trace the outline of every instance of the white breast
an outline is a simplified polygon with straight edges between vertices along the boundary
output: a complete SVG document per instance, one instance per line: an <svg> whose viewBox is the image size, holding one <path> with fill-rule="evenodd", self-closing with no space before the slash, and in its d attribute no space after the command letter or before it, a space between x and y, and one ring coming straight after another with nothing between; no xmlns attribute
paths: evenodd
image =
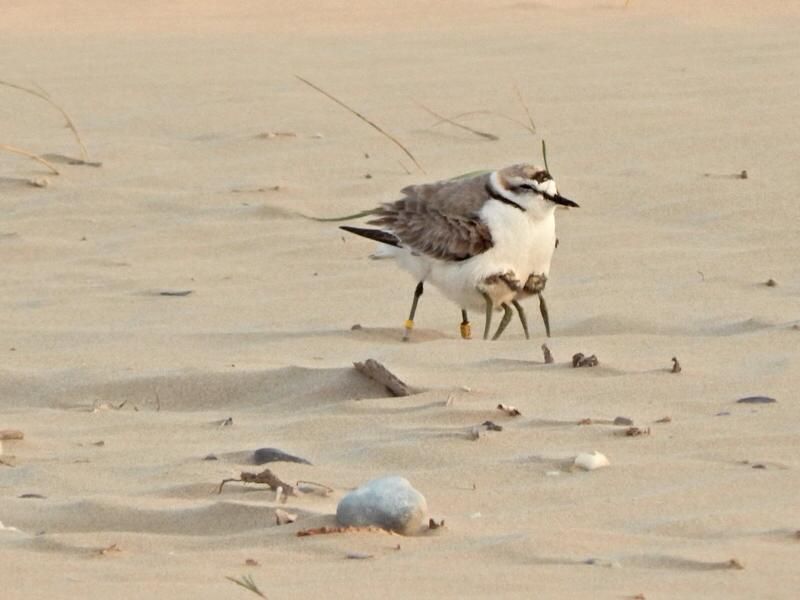
<svg viewBox="0 0 800 600"><path fill-rule="evenodd" d="M543 218L533 218L530 214L496 201L490 201L482 208L481 217L492 233L493 247L480 255L459 263L449 263L437 260L432 262L429 279L443 294L463 308L482 310L485 306L485 300L476 287L487 277L500 273L512 272L523 286L530 273L548 273L555 243L554 219L552 212ZM501 285L499 292L491 298L496 308L503 303L510 303L514 296L514 292L502 290Z"/></svg>

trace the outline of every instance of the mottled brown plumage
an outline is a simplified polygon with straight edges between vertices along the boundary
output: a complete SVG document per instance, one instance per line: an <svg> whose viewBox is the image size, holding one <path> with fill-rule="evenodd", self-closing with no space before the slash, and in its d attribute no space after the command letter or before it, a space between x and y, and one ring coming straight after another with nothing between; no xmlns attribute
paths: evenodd
<svg viewBox="0 0 800 600"><path fill-rule="evenodd" d="M398 237L402 244L413 251L438 259L453 261L464 260L484 252L493 246L492 236L486 224L480 220L478 213L490 196L487 190L490 174L486 173L463 179L448 180L427 184L408 186L402 190L404 197L394 202L384 204L375 212L376 217L369 224L385 227ZM501 170L500 175L508 189L513 189L516 177L543 181L550 178L549 174L530 165L520 164Z"/></svg>

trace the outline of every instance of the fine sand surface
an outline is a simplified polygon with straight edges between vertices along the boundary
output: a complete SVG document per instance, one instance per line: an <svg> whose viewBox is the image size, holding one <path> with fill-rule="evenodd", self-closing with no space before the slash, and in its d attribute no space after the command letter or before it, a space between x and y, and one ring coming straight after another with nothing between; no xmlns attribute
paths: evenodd
<svg viewBox="0 0 800 600"><path fill-rule="evenodd" d="M22 156L0 152L0 428L21 430L25 440L3 442L0 470L0 597L6 600L257 598L225 578L250 575L268 598L795 598L800 585L800 402L800 169L800 10L791 2L519 1L127 2L6 0L0 18L0 80L45 89L71 116L98 168L52 159L60 175ZM560 241L547 290L556 364L543 364L543 329L533 300L527 303L534 336L526 342L516 321L498 343L458 338L459 311L430 286L422 298L411 343L399 341L415 283L390 262L369 260L373 244L298 215L348 215L395 198L403 186L523 161L541 162L541 137L562 193L582 206L557 215ZM300 529L332 524L338 498L369 478L401 474L426 496L432 515L446 527L415 538L367 532L297 537ZM0 142L43 155L80 156L80 149L57 111L37 97L0 86ZM247 463L249 450L276 447L313 462L268 464L283 481L312 480L332 487L331 496L300 496L280 505L262 486L220 481L263 468ZM396 399L351 367L369 357L378 360L421 393ZM357 109L401 140L426 170L421 173L399 147L294 76L308 79ZM568 469L575 454L594 450L606 454L611 467L588 473ZM499 137L494 142L435 119L422 106L458 122ZM578 351L599 357L599 367L572 369L570 357ZM488 419L504 427L473 442L466 433ZM625 416L650 435L628 436L610 421ZM296 524L275 526L275 508L298 514ZM773 404L739 404L735 400L758 394L777 399ZM536 125L536 136L519 124L528 122L516 85ZM515 405L523 415L513 418L496 409L498 403ZM669 373L673 355L683 364L680 374Z"/></svg>

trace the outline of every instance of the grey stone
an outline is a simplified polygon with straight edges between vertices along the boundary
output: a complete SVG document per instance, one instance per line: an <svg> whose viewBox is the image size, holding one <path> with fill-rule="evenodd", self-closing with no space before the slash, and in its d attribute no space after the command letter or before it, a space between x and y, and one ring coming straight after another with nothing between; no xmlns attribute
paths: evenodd
<svg viewBox="0 0 800 600"><path fill-rule="evenodd" d="M774 403L778 401L774 398L763 396L754 396L742 398L736 401L737 403L754 404L763 404Z"/></svg>
<svg viewBox="0 0 800 600"><path fill-rule="evenodd" d="M271 462L291 462L312 465L309 461L301 457L299 457L286 453L279 449L273 448L260 448L255 450L252 457L254 464L259 465L265 464Z"/></svg>
<svg viewBox="0 0 800 600"><path fill-rule="evenodd" d="M398 476L388 476L367 482L347 495L338 503L336 517L342 526L376 526L407 535L416 533L423 526L427 513L427 504L423 495L412 487L406 479Z"/></svg>

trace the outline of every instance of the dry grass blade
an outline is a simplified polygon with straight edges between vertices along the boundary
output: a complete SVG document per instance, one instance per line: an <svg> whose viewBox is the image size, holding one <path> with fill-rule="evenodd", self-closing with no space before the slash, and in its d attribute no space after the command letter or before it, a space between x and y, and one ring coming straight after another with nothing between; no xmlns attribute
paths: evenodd
<svg viewBox="0 0 800 600"><path fill-rule="evenodd" d="M530 126L525 126L532 134L536 135L536 129L535 124L533 120L527 105L518 86L515 84L514 88L518 98L528 118Z"/></svg>
<svg viewBox="0 0 800 600"><path fill-rule="evenodd" d="M475 116L486 115L501 118L512 122L529 131L531 126L511 116L502 113L486 110L479 110L477 111L472 111L458 114L451 117L451 120L457 120ZM450 121L442 118L431 127L435 127L441 124Z"/></svg>
<svg viewBox="0 0 800 600"><path fill-rule="evenodd" d="M0 80L0 85L16 89L35 96L47 102L61 113L65 120L68 127L73 133L79 146L81 151L81 157L84 161L88 161L89 157L88 152L81 138L73 121L64 109L50 98L46 92L29 88L18 84Z"/></svg>
<svg viewBox="0 0 800 600"><path fill-rule="evenodd" d="M403 151L413 162L422 173L426 173L424 169L411 152L398 140L375 123L337 98L311 82L299 76L295 75L297 79L327 97L341 106L357 117L365 122L378 131L403 150Z"/></svg>
<svg viewBox="0 0 800 600"><path fill-rule="evenodd" d="M455 120L442 116L431 109L420 103L417 103L421 108L439 120L436 124L444 122L488 140L496 141L500 139L499 137L493 134L477 130L457 122Z"/></svg>
<svg viewBox="0 0 800 600"><path fill-rule="evenodd" d="M258 587L251 576L245 575L238 579L228 576L225 578L262 598L266 599L267 597Z"/></svg>
<svg viewBox="0 0 800 600"><path fill-rule="evenodd" d="M542 139L542 153L545 166L545 169L549 174L550 172L547 160L547 156L546 143L544 139Z"/></svg>
<svg viewBox="0 0 800 600"><path fill-rule="evenodd" d="M352 220L375 214L379 209L373 208L349 215L338 217L316 217L299 213L295 213L304 218L319 222L336 222Z"/></svg>
<svg viewBox="0 0 800 600"><path fill-rule="evenodd" d="M4 144L0 144L0 150L5 150L5 151L25 156L40 163L48 168L53 174L58 175L60 174L54 165L42 158L38 155L16 147Z"/></svg>

